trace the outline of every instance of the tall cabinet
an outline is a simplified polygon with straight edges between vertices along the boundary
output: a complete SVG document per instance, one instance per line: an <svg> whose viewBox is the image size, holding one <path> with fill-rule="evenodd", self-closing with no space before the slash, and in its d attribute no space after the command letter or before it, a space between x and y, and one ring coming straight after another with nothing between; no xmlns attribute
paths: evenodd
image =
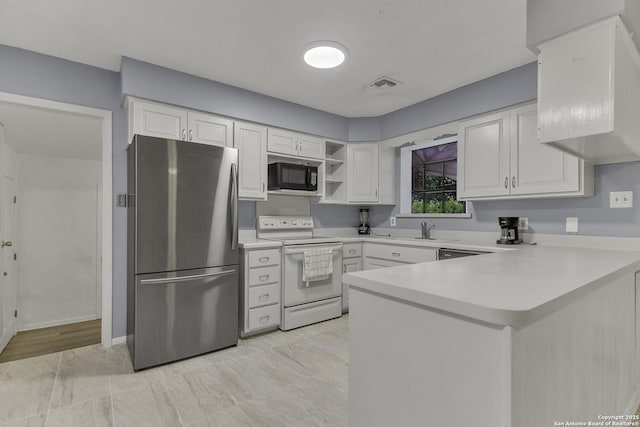
<svg viewBox="0 0 640 427"><path fill-rule="evenodd" d="M378 202L379 171L378 157L379 153L379 147L378 143L353 143L347 145L347 172L348 176L347 183L347 201L357 203Z"/></svg>
<svg viewBox="0 0 640 427"><path fill-rule="evenodd" d="M234 127L234 147L238 149L239 161L239 197L248 200L267 200L267 129L268 128L250 123L236 121Z"/></svg>

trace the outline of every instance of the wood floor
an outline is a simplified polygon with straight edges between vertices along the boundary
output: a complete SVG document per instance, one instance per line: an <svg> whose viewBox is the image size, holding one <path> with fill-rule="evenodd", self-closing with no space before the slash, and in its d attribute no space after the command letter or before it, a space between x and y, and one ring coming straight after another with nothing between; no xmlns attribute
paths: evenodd
<svg viewBox="0 0 640 427"><path fill-rule="evenodd" d="M0 363L12 361L52 353L74 348L101 343L101 319L89 321L21 332L14 336L5 349L0 355Z"/></svg>

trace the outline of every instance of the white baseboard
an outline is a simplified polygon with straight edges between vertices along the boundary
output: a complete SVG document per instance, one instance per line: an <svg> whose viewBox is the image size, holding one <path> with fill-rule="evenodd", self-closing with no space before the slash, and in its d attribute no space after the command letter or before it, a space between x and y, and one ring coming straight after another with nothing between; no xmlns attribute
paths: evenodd
<svg viewBox="0 0 640 427"><path fill-rule="evenodd" d="M44 328L69 324L93 320L100 318L95 314L93 315L85 316L55 320L56 321L45 322L23 325L19 326L18 331L25 331Z"/></svg>
<svg viewBox="0 0 640 427"><path fill-rule="evenodd" d="M111 343L112 345L125 344L126 342L126 336L119 336L121 337L116 337L112 338Z"/></svg>

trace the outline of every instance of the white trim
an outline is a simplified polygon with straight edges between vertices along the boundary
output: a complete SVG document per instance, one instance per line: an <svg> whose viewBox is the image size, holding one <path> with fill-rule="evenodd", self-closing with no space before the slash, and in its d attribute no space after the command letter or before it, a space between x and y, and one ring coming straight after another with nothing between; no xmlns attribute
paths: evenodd
<svg viewBox="0 0 640 427"><path fill-rule="evenodd" d="M73 318L67 318L51 321L35 323L23 326L19 328L18 332L28 331L31 330L51 327L64 325L81 322L89 321L93 320L97 320L98 318L95 314L91 314L93 315L75 317Z"/></svg>
<svg viewBox="0 0 640 427"><path fill-rule="evenodd" d="M121 337L116 337L112 338L111 343L113 345L125 344L126 342L126 336L119 336Z"/></svg>
<svg viewBox="0 0 640 427"><path fill-rule="evenodd" d="M113 206L112 199L112 111L59 102L0 92L0 102L11 103L25 106L29 106L79 114L102 119L102 242L102 321L101 342L103 346L108 347L112 345L112 244L113 240L112 229L112 212Z"/></svg>
<svg viewBox="0 0 640 427"><path fill-rule="evenodd" d="M433 213L423 213L417 214L419 213L405 214L396 214L395 217L406 218L454 218L452 219L459 218L471 218L472 214L468 212L466 213L459 213L455 214L449 213L450 214L445 213L441 213L437 214Z"/></svg>

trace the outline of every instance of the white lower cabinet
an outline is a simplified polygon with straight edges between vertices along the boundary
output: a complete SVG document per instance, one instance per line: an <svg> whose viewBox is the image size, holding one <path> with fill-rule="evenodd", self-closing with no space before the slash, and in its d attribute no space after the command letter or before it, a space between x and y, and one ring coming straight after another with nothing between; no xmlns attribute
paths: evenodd
<svg viewBox="0 0 640 427"><path fill-rule="evenodd" d="M241 250L240 305L240 336L244 337L256 333L276 329L280 324L281 302L281 248L271 248L269 249L246 249Z"/></svg>
<svg viewBox="0 0 640 427"><path fill-rule="evenodd" d="M437 249L428 247L410 246L398 245L382 243L373 243L367 242L363 244L364 259L363 266L364 270L416 263L437 261Z"/></svg>
<svg viewBox="0 0 640 427"><path fill-rule="evenodd" d="M345 243L343 246L343 273L357 272L362 270L362 243ZM348 311L349 303L349 292L348 287L344 282L342 285L342 309L343 313Z"/></svg>

